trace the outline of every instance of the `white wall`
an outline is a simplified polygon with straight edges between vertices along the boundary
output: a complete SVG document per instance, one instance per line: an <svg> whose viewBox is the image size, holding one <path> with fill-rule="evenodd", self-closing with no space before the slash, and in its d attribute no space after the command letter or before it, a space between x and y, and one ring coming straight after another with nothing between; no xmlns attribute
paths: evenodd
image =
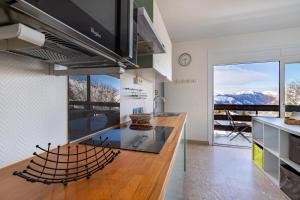
<svg viewBox="0 0 300 200"><path fill-rule="evenodd" d="M133 113L133 108L142 107L144 108L144 112L149 113L153 111L153 102L154 88L154 84L151 82L144 79L142 85L140 85L134 84L134 80L135 75L130 73L125 73L121 75L121 99L120 108L121 122L126 122L130 120L129 115ZM147 93L148 97L147 99L136 99L128 97L127 98L128 92L123 88L131 88L142 89Z"/></svg>
<svg viewBox="0 0 300 200"><path fill-rule="evenodd" d="M47 75L49 71L48 65L39 62L35 60L9 54L5 53L0 53L0 168L21 160L31 157L33 152L36 151L35 145L39 145L47 147L48 142L52 142L53 145L64 144L67 142L67 77L58 77Z"/></svg>
<svg viewBox="0 0 300 200"><path fill-rule="evenodd" d="M188 111L188 121L187 125L188 139L204 141L211 141L211 135L209 134L212 129L212 98L213 90L212 85L213 81L212 76L212 66L215 64L224 64L259 61L276 60L300 59L300 28L289 29L232 36L207 39L203 40L183 42L173 44L173 78L174 82L165 84L165 94L167 101L165 107L166 111ZM192 56L192 62L190 66L181 68L178 64L178 56L184 52L189 52Z"/></svg>
<svg viewBox="0 0 300 200"><path fill-rule="evenodd" d="M49 75L49 66L36 60L2 52L0 52L0 168L4 167L32 156L32 152L36 151L35 145L40 145L46 147L50 141L54 147L62 144L66 144L68 131L67 126L68 122L67 91L67 77L58 77ZM140 107L144 107L145 112L152 112L153 108L154 83L143 79L143 85L137 85L132 82L135 75L128 73L123 73L121 77L121 122L128 121L133 108ZM134 99L126 97L127 92L123 89L127 87L144 89L148 95L148 99Z"/></svg>

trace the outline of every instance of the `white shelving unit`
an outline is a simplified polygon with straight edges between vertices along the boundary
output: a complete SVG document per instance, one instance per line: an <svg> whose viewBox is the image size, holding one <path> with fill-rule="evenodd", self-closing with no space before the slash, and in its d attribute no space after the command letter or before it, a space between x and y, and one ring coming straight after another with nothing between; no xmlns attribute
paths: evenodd
<svg viewBox="0 0 300 200"><path fill-rule="evenodd" d="M300 126L288 125L284 123L284 119L280 118L262 117L254 117L252 121L253 123L252 134L253 132L253 143L258 144L263 147L264 157L264 164L263 171L270 180L279 187L280 179L280 164L286 164L293 168L300 173L300 165L294 162L289 159L289 135L292 134L300 136Z"/></svg>

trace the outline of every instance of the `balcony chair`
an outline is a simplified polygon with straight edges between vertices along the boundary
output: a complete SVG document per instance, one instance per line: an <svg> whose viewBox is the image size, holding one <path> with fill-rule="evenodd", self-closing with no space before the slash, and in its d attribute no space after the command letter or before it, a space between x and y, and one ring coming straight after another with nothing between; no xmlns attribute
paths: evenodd
<svg viewBox="0 0 300 200"><path fill-rule="evenodd" d="M251 141L245 136L243 132L247 129L252 127L246 123L235 122L233 119L231 114L229 110L225 110L226 115L229 121L229 123L233 130L232 131L228 136L232 135L234 133L238 133L235 136L230 139L230 141L234 140L236 138L240 135L244 138L249 142L251 143Z"/></svg>

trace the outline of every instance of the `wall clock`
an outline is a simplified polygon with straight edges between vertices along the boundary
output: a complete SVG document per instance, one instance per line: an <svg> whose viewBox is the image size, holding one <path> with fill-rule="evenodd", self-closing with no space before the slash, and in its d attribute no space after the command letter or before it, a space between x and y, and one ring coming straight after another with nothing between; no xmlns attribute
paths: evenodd
<svg viewBox="0 0 300 200"><path fill-rule="evenodd" d="M179 56L179 60L178 61L180 65L185 67L186 66L187 66L191 63L192 59L191 55L187 53L184 53Z"/></svg>

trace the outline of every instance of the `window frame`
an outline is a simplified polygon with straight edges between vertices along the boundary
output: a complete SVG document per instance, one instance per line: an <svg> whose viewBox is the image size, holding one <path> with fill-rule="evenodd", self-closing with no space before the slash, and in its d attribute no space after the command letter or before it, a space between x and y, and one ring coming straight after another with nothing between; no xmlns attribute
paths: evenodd
<svg viewBox="0 0 300 200"><path fill-rule="evenodd" d="M88 77L87 78L86 84L87 94L86 101L70 101L69 94L70 84L69 79L70 81L70 76L67 77L68 87L68 93L67 97L68 105L68 142L76 142L81 141L85 139L97 134L101 131L106 129L110 127L107 127L103 128L92 131L92 124L91 120L88 121L85 128L87 133L86 136L79 138L74 140L70 138L70 109L71 111L70 106L78 105L79 106L83 106L83 109L77 109L80 110L86 110L90 111L93 115L97 114L95 109L93 109L93 106L101 106L105 107L106 106L111 108L107 111L109 111L113 112L120 113L120 106L120 102L117 103L113 102L92 102L91 99L91 76L98 76L96 75L83 75ZM113 108L119 108L118 110L112 109ZM120 121L119 119L118 124L119 126ZM120 86L120 91L121 89L121 84ZM80 76L82 75L77 75ZM111 125L114 126L116 125Z"/></svg>
<svg viewBox="0 0 300 200"><path fill-rule="evenodd" d="M282 99L281 112L281 116L285 117L286 115L287 110L287 106L288 106L292 107L290 108L291 110L293 105L287 105L286 102L286 80L285 82L286 77L285 75L286 69L286 65L291 64L299 63L300 65L300 59L287 59L282 61L281 62L281 77L280 81L282 92L281 91ZM298 109L293 109L293 111L288 110L290 111L287 112L291 112L295 111L300 112L300 105Z"/></svg>

